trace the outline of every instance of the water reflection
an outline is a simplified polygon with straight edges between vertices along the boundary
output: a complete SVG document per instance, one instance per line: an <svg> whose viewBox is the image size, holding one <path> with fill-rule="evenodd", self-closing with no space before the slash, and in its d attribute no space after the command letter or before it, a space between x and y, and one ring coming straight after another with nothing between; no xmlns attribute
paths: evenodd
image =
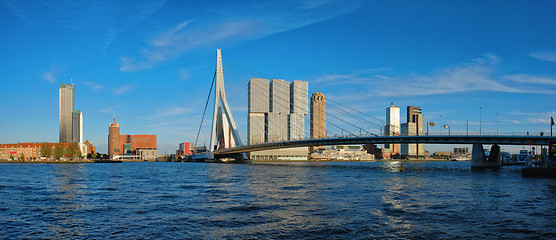
<svg viewBox="0 0 556 240"><path fill-rule="evenodd" d="M87 201L84 197L83 189L87 187L82 184L87 178L87 171L83 164L52 164L51 184L54 191L51 197L53 201L51 207L53 207L54 211L48 222L47 227L56 234L56 238L66 238L84 235L83 228L85 224L83 220L80 216L81 211L87 207Z"/></svg>

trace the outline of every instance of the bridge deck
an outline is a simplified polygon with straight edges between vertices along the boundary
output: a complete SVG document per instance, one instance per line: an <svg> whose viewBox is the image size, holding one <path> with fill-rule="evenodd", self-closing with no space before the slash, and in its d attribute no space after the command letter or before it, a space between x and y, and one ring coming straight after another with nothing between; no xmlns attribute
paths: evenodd
<svg viewBox="0 0 556 240"><path fill-rule="evenodd" d="M512 145L547 145L556 142L556 137L546 136L490 136L453 135L449 136L443 135L430 135L428 136L386 136L364 137L339 138L317 139L311 139L258 144L245 146L241 146L227 149L222 149L214 151L214 155L222 155L238 153L285 148L312 146L351 144L393 144L412 143L435 144L472 144L476 143L485 144Z"/></svg>

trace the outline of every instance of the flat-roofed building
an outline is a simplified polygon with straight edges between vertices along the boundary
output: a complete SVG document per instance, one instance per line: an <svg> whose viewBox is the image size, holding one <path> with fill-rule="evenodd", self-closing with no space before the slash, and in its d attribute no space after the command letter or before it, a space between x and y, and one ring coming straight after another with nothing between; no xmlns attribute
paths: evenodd
<svg viewBox="0 0 556 240"><path fill-rule="evenodd" d="M66 143L71 142L73 138L72 131L72 121L73 115L72 115L74 108L74 98L75 100L74 93L75 85L73 84L70 85L66 84L60 84L59 89L59 143Z"/></svg>

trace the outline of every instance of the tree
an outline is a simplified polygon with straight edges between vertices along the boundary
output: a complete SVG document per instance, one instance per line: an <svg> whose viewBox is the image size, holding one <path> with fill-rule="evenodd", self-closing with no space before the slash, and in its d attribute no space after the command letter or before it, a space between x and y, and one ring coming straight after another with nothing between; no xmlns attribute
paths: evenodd
<svg viewBox="0 0 556 240"><path fill-rule="evenodd" d="M23 153L21 153L20 158L21 161L24 161L25 159L25 157Z"/></svg>
<svg viewBox="0 0 556 240"><path fill-rule="evenodd" d="M14 158L13 154L10 154L10 160L13 160Z"/></svg>
<svg viewBox="0 0 556 240"><path fill-rule="evenodd" d="M49 143L45 142L43 142L40 147L41 156L46 157L51 157L52 155L52 147Z"/></svg>
<svg viewBox="0 0 556 240"><path fill-rule="evenodd" d="M60 158L65 154L65 150L64 146L60 143L56 144L54 151L55 157L59 159Z"/></svg>
<svg viewBox="0 0 556 240"><path fill-rule="evenodd" d="M78 143L70 143L66 149L66 154L72 158L74 158L81 155Z"/></svg>

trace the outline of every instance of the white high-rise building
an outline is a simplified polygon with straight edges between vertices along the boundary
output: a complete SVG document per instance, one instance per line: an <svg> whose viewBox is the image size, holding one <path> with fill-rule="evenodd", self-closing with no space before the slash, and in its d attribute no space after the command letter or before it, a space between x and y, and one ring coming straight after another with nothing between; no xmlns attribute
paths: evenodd
<svg viewBox="0 0 556 240"><path fill-rule="evenodd" d="M303 139L305 134L304 129L305 122L304 118L308 113L308 82L294 80L291 84L287 81L279 79L274 79L270 81L267 79L253 78L249 80L248 121L248 144L254 144L268 142L276 142ZM261 151L251 153L251 158L255 160L268 159L278 159L301 160L307 158L307 147Z"/></svg>
<svg viewBox="0 0 556 240"><path fill-rule="evenodd" d="M59 143L67 143L73 140L72 124L74 105L74 93L75 85L73 84L70 85L66 84L60 84L59 89Z"/></svg>
<svg viewBox="0 0 556 240"><path fill-rule="evenodd" d="M248 85L248 107L247 140L248 144L254 144L263 143L267 141L266 126L266 122L268 117L270 100L269 99L269 93L270 95L269 86L269 79L251 78Z"/></svg>
<svg viewBox="0 0 556 240"><path fill-rule="evenodd" d="M83 116L81 111L79 110L74 110L72 114L72 142L76 142L80 144L83 144Z"/></svg>
<svg viewBox="0 0 556 240"><path fill-rule="evenodd" d="M392 104L391 102L391 106L386 109L386 124L384 132L384 136L400 136L400 109ZM384 144L383 156L387 157L391 157L391 156L396 154L400 154L400 144Z"/></svg>

